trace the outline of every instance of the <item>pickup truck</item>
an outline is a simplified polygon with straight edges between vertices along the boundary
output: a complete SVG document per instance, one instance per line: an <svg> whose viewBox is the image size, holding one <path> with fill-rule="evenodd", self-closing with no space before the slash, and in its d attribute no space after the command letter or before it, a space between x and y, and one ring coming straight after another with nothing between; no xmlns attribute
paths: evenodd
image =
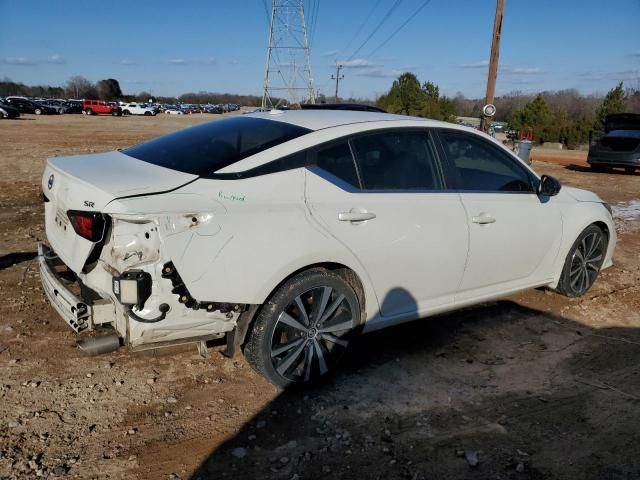
<svg viewBox="0 0 640 480"><path fill-rule="evenodd" d="M152 107L140 104L134 103L125 104L121 107L124 115L136 115L155 116L157 112Z"/></svg>
<svg viewBox="0 0 640 480"><path fill-rule="evenodd" d="M88 99L83 99L82 104L82 110L83 114L90 115L109 114L113 116L122 116L122 111L119 106L112 104L106 102L102 100Z"/></svg>

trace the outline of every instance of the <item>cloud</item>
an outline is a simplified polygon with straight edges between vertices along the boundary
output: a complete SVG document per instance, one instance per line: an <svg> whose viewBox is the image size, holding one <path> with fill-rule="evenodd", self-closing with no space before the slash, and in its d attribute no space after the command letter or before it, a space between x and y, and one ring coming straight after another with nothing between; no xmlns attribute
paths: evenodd
<svg viewBox="0 0 640 480"><path fill-rule="evenodd" d="M34 66L38 64L35 60L23 57L4 57L0 59L0 64L19 66Z"/></svg>
<svg viewBox="0 0 640 480"><path fill-rule="evenodd" d="M345 68L364 68L379 67L380 65L363 58L355 58L355 59L343 61L337 61L336 63L343 66Z"/></svg>
<svg viewBox="0 0 640 480"><path fill-rule="evenodd" d="M126 59L122 59L121 61L120 59L119 65L128 66L135 66L140 65L140 62L139 62L135 60Z"/></svg>
<svg viewBox="0 0 640 480"><path fill-rule="evenodd" d="M373 68L371 69L363 70L358 72L357 75L360 76L372 78L397 78L408 70L387 69L383 68Z"/></svg>
<svg viewBox="0 0 640 480"><path fill-rule="evenodd" d="M507 64L503 64L499 66L500 72L506 74L536 74L543 73L541 69L537 67L527 67L515 66ZM481 61L459 65L460 68L467 69L484 69L488 68L489 62L486 60Z"/></svg>
<svg viewBox="0 0 640 480"><path fill-rule="evenodd" d="M195 59L175 58L168 60L169 64L178 66L195 65L214 65L217 63L215 59L211 57L204 59Z"/></svg>
<svg viewBox="0 0 640 480"><path fill-rule="evenodd" d="M17 66L35 66L44 63L61 65L66 63L65 58L58 54L56 54L51 56L44 59L36 59L24 57L6 57L0 58L0 64L10 65Z"/></svg>
<svg viewBox="0 0 640 480"><path fill-rule="evenodd" d="M537 74L542 73L541 69L537 67L525 67L517 66L506 64L501 64L499 67L501 73L510 74ZM477 62L461 64L459 67L465 69L484 69L488 68L489 64L489 60L482 60Z"/></svg>
<svg viewBox="0 0 640 480"><path fill-rule="evenodd" d="M340 50L330 50L322 53L321 55L325 57L335 56L339 51Z"/></svg>
<svg viewBox="0 0 640 480"><path fill-rule="evenodd" d="M460 68L468 69L472 69L483 68L488 67L489 63L487 60L484 60L476 62L463 64L459 65Z"/></svg>
<svg viewBox="0 0 640 480"><path fill-rule="evenodd" d="M49 57L49 59L47 61L52 64L65 64L66 62L65 58L58 54L56 54Z"/></svg>
<svg viewBox="0 0 640 480"><path fill-rule="evenodd" d="M543 72L537 67L517 67L508 65L500 66L500 72L510 74L538 74Z"/></svg>

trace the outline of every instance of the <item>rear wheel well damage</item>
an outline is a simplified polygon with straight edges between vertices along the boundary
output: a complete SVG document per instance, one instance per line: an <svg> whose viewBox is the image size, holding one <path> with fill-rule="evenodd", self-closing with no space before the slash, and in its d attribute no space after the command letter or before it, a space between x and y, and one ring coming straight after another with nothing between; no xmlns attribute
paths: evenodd
<svg viewBox="0 0 640 480"><path fill-rule="evenodd" d="M286 282L300 273L312 270L326 271L330 271L338 275L353 288L360 305L361 317L360 322L362 323L366 317L365 311L366 301L364 287L358 275L350 268L342 264L330 262L325 262L306 266L293 272L283 279L269 294L265 303L266 304L280 288ZM236 328L232 331L227 333L227 344L224 352L225 356L232 357L241 349L243 349L247 339L247 334L251 329L261 309L264 305L250 305L239 317L236 324Z"/></svg>

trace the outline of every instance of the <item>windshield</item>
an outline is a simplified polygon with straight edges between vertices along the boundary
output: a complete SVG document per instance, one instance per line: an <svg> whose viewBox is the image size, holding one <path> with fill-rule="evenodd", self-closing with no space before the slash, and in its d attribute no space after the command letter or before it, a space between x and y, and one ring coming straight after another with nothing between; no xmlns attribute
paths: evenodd
<svg viewBox="0 0 640 480"><path fill-rule="evenodd" d="M286 123L270 120L240 116L211 122L157 138L148 142L123 150L124 154L146 162L183 172L206 177L211 175L216 171L250 156L308 133L310 130Z"/></svg>

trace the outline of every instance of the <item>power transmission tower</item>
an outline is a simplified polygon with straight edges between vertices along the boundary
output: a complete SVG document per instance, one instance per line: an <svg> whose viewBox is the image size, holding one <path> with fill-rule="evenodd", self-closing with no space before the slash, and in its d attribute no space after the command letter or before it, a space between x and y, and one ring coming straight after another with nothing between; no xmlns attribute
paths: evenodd
<svg viewBox="0 0 640 480"><path fill-rule="evenodd" d="M339 96L338 94L339 88L339 84L340 80L344 79L344 75L340 75L340 72L343 67L342 65L338 64L336 66L336 75L331 75L331 79L335 80L336 81L334 102L335 101L337 104Z"/></svg>
<svg viewBox="0 0 640 480"><path fill-rule="evenodd" d="M263 88L262 109L275 108L284 103L294 104L309 103L315 103L315 97L311 72L309 47L304 12L304 0L272 0L268 48Z"/></svg>
<svg viewBox="0 0 640 480"><path fill-rule="evenodd" d="M496 10L493 30L491 51L485 101L485 105L490 105L494 104L495 88L497 78L499 58L500 43L502 24L504 13L505 0L497 0ZM481 130L488 132L491 122L491 116L484 115L481 122Z"/></svg>

